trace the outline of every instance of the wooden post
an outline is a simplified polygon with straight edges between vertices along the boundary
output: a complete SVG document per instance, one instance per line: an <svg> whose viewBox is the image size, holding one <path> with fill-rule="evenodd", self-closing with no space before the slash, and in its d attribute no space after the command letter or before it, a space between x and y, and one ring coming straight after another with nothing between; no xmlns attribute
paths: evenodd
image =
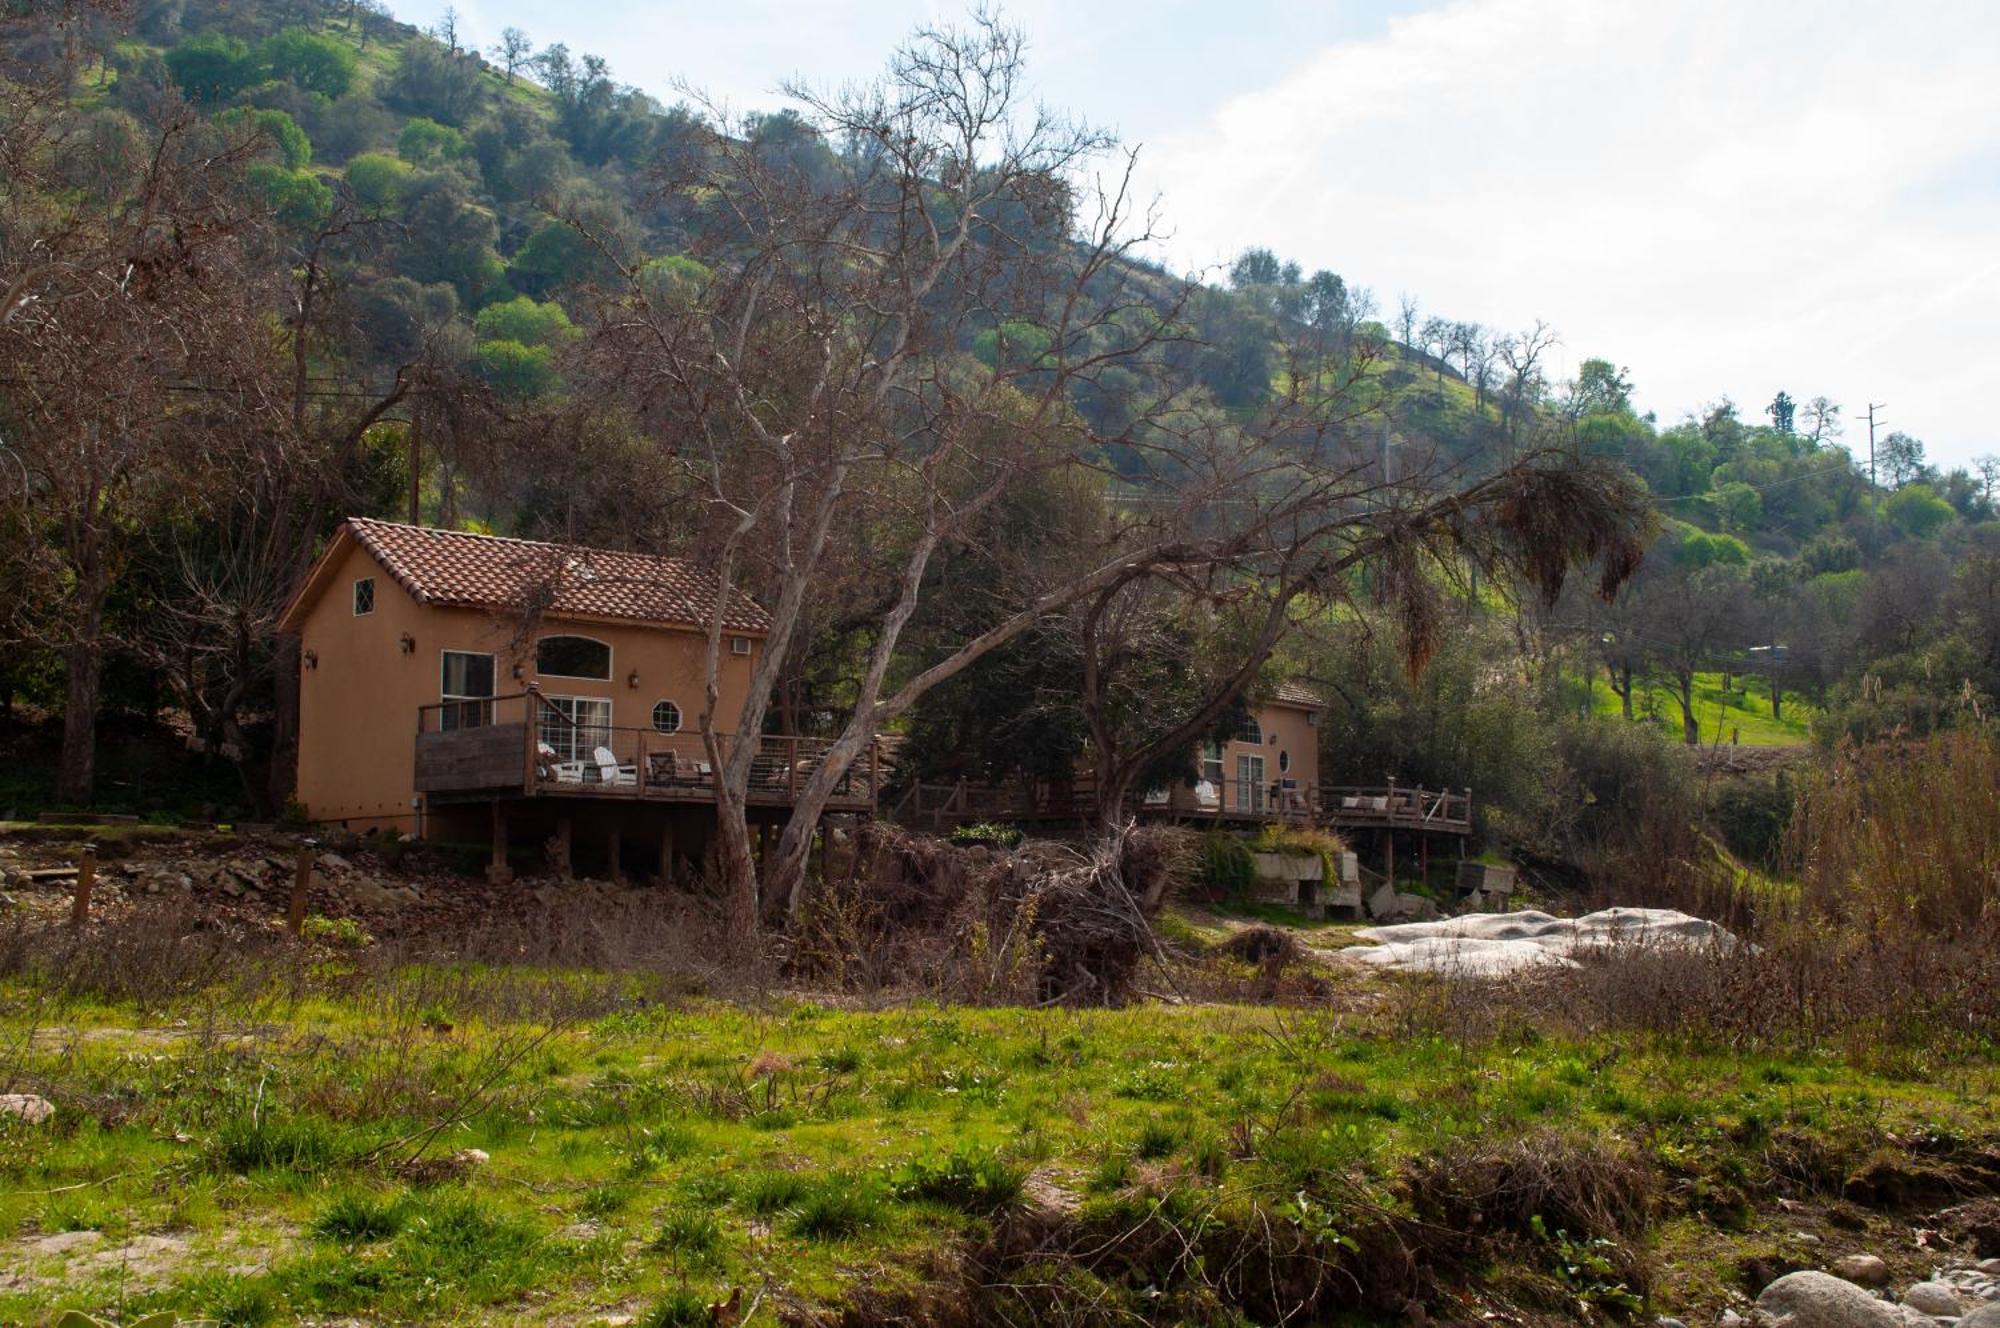
<svg viewBox="0 0 2000 1328"><path fill-rule="evenodd" d="M608 877L612 884L622 886L624 882L621 862L622 844L621 830L614 824L608 833L607 849L608 865Z"/></svg>
<svg viewBox="0 0 2000 1328"><path fill-rule="evenodd" d="M1395 848L1392 828L1384 827L1382 834L1385 867L1384 874L1389 883L1393 886L1395 878Z"/></svg>
<svg viewBox="0 0 2000 1328"><path fill-rule="evenodd" d="M1424 884L1428 887L1430 833L1426 830L1420 833L1419 847L1420 859L1420 873Z"/></svg>
<svg viewBox="0 0 2000 1328"><path fill-rule="evenodd" d="M497 798L491 805L491 857L487 873L488 881L496 886L510 884L513 878L508 853L508 833L505 808Z"/></svg>
<svg viewBox="0 0 2000 1328"><path fill-rule="evenodd" d="M286 926L288 935L295 939L301 937L305 918L311 876L317 854L318 840L309 837L301 841L297 854L294 879L288 907Z"/></svg>
<svg viewBox="0 0 2000 1328"><path fill-rule="evenodd" d="M771 850L771 823L766 821L759 824L757 849L759 869L763 869L769 861Z"/></svg>
<svg viewBox="0 0 2000 1328"><path fill-rule="evenodd" d="M88 923L96 867L97 847L94 843L86 843L82 848L79 861L72 911L69 926L79 930Z"/></svg>
<svg viewBox="0 0 2000 1328"><path fill-rule="evenodd" d="M671 820L663 820L659 844L659 863L658 876L661 884L670 885L674 879L674 832Z"/></svg>
<svg viewBox="0 0 2000 1328"><path fill-rule="evenodd" d="M573 825L573 818L568 814L563 814L558 817L555 844L556 861L554 865L560 879L566 881L571 878L572 870L571 848Z"/></svg>

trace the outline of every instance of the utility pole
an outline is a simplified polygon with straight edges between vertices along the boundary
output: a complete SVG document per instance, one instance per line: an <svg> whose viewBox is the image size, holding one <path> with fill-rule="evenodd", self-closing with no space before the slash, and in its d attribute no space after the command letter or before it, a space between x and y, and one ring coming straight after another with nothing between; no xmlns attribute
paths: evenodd
<svg viewBox="0 0 2000 1328"><path fill-rule="evenodd" d="M1878 422L1876 412L1884 408L1887 403L1870 403L1868 407L1869 449L1869 468L1871 489L1877 487L1876 460L1876 427Z"/></svg>

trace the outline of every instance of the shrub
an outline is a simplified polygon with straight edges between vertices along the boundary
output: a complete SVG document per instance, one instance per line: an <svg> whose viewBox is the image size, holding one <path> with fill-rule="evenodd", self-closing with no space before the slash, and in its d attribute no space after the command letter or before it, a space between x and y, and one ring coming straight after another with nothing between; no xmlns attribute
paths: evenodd
<svg viewBox="0 0 2000 1328"><path fill-rule="evenodd" d="M895 1193L899 1199L935 1203L974 1215L990 1214L1009 1207L1019 1199L1027 1173L995 1153L973 1153L957 1151L936 1162L915 1162L906 1167L895 1183Z"/></svg>
<svg viewBox="0 0 2000 1328"><path fill-rule="evenodd" d="M1795 799L1792 781L1780 770L1772 780L1749 778L1727 780L1710 798L1709 816L1730 850L1742 859L1768 869L1777 865L1792 817Z"/></svg>
<svg viewBox="0 0 2000 1328"><path fill-rule="evenodd" d="M336 1198L313 1222L312 1231L319 1237L346 1243L361 1243L386 1239L401 1231L407 1217L401 1201L384 1201L365 1194L347 1193Z"/></svg>
<svg viewBox="0 0 2000 1328"><path fill-rule="evenodd" d="M676 1255L689 1262L698 1263L710 1261L721 1245L722 1230L715 1218L704 1210L678 1209L669 1212L663 1219L661 1229L650 1244L654 1250Z"/></svg>
<svg viewBox="0 0 2000 1328"><path fill-rule="evenodd" d="M309 1173L324 1169L337 1154L337 1139L328 1125L310 1118L280 1117L266 1111L249 1118L240 1117L225 1124L217 1135L212 1152L217 1164L232 1172L245 1173L266 1169Z"/></svg>
<svg viewBox="0 0 2000 1328"><path fill-rule="evenodd" d="M675 1288L657 1301L639 1321L640 1328L707 1328L718 1320L702 1296L687 1288Z"/></svg>
<svg viewBox="0 0 2000 1328"><path fill-rule="evenodd" d="M981 822L956 827L947 838L954 844L964 846L976 845L1009 848L1017 847L1025 837L1023 831L1017 827L990 822Z"/></svg>
<svg viewBox="0 0 2000 1328"><path fill-rule="evenodd" d="M881 1215L881 1205L876 1192L853 1177L829 1177L810 1189L789 1211L787 1229L794 1235L805 1240L839 1240L848 1238L877 1223Z"/></svg>
<svg viewBox="0 0 2000 1328"><path fill-rule="evenodd" d="M365 947L372 943L372 938L357 920L350 918L331 918L314 913L303 921L303 935L307 939L342 948L356 949Z"/></svg>
<svg viewBox="0 0 2000 1328"><path fill-rule="evenodd" d="M747 1176L737 1195L744 1208L759 1217L770 1217L791 1206L803 1197L811 1186L808 1178L800 1173L784 1171L764 1171Z"/></svg>
<svg viewBox="0 0 2000 1328"><path fill-rule="evenodd" d="M1201 835L1198 849L1197 882L1212 898L1239 899L1248 894L1255 880L1255 865L1249 848L1241 837L1227 831L1209 831Z"/></svg>
<svg viewBox="0 0 2000 1328"><path fill-rule="evenodd" d="M338 39L297 28L288 28L263 41L259 52L273 77L289 79L303 89L330 98L342 97L351 87L359 63L354 49Z"/></svg>

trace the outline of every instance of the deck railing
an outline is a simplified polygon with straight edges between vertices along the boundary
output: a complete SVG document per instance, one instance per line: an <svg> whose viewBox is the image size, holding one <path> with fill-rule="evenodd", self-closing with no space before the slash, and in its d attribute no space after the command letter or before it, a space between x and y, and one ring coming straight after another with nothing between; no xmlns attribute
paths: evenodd
<svg viewBox="0 0 2000 1328"><path fill-rule="evenodd" d="M702 733L609 725L565 710L535 691L487 699L443 702L418 708L418 788L442 792L512 789L542 793L710 800L716 793L715 760ZM717 743L723 762L732 758L744 742L753 744L748 795L752 801L789 803L828 760L830 740L795 736L722 734ZM879 753L871 744L836 781L832 797L838 804L873 803L881 772Z"/></svg>
<svg viewBox="0 0 2000 1328"><path fill-rule="evenodd" d="M1242 781L1227 776L1130 795L1126 801L1128 811L1200 820L1319 823L1358 828L1410 829L1463 834L1471 827L1471 793L1432 790L1410 786L1326 786L1281 780ZM1068 783L919 782L908 786L889 815L908 824L932 828L988 820L1080 820L1097 814L1095 779L1082 775Z"/></svg>

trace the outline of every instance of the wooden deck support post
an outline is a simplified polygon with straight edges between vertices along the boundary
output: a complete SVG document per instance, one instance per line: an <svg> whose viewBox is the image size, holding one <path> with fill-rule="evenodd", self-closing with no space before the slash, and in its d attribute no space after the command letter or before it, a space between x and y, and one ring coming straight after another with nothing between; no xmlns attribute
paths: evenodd
<svg viewBox="0 0 2000 1328"><path fill-rule="evenodd" d="M670 819L663 818L659 844L659 855L658 878L660 885L671 885L675 879L674 858L674 829Z"/></svg>
<svg viewBox="0 0 2000 1328"><path fill-rule="evenodd" d="M286 928L288 935L296 940L302 936L312 872L317 854L318 840L309 837L302 840L298 850L293 884L287 911Z"/></svg>
<svg viewBox="0 0 2000 1328"><path fill-rule="evenodd" d="M1420 835L1419 843L1420 871L1421 878L1427 887L1428 883L1430 835L1428 831L1422 831Z"/></svg>
<svg viewBox="0 0 2000 1328"><path fill-rule="evenodd" d="M97 846L93 843L86 843L82 848L80 855L71 915L69 921L70 928L80 929L88 923L96 868Z"/></svg>
<svg viewBox="0 0 2000 1328"><path fill-rule="evenodd" d="M1384 827L1381 832L1383 850L1385 879L1393 886L1395 878L1395 848L1392 828Z"/></svg>
<svg viewBox="0 0 2000 1328"><path fill-rule="evenodd" d="M772 826L770 822L766 821L760 823L758 829L757 852L758 864L761 871L768 863L771 855Z"/></svg>
<svg viewBox="0 0 2000 1328"><path fill-rule="evenodd" d="M622 837L620 829L614 824L608 834L607 849L608 877L612 884L622 886L624 882L621 858L622 848Z"/></svg>
<svg viewBox="0 0 2000 1328"><path fill-rule="evenodd" d="M513 879L508 853L508 834L506 812L501 802L497 799L492 803L491 818L491 856L486 875L489 882L495 885L505 885L511 883Z"/></svg>
<svg viewBox="0 0 2000 1328"><path fill-rule="evenodd" d="M568 881L572 876L572 860L571 851L573 828L573 817L566 813L558 816L556 833L553 846L555 855L554 867L561 880Z"/></svg>

